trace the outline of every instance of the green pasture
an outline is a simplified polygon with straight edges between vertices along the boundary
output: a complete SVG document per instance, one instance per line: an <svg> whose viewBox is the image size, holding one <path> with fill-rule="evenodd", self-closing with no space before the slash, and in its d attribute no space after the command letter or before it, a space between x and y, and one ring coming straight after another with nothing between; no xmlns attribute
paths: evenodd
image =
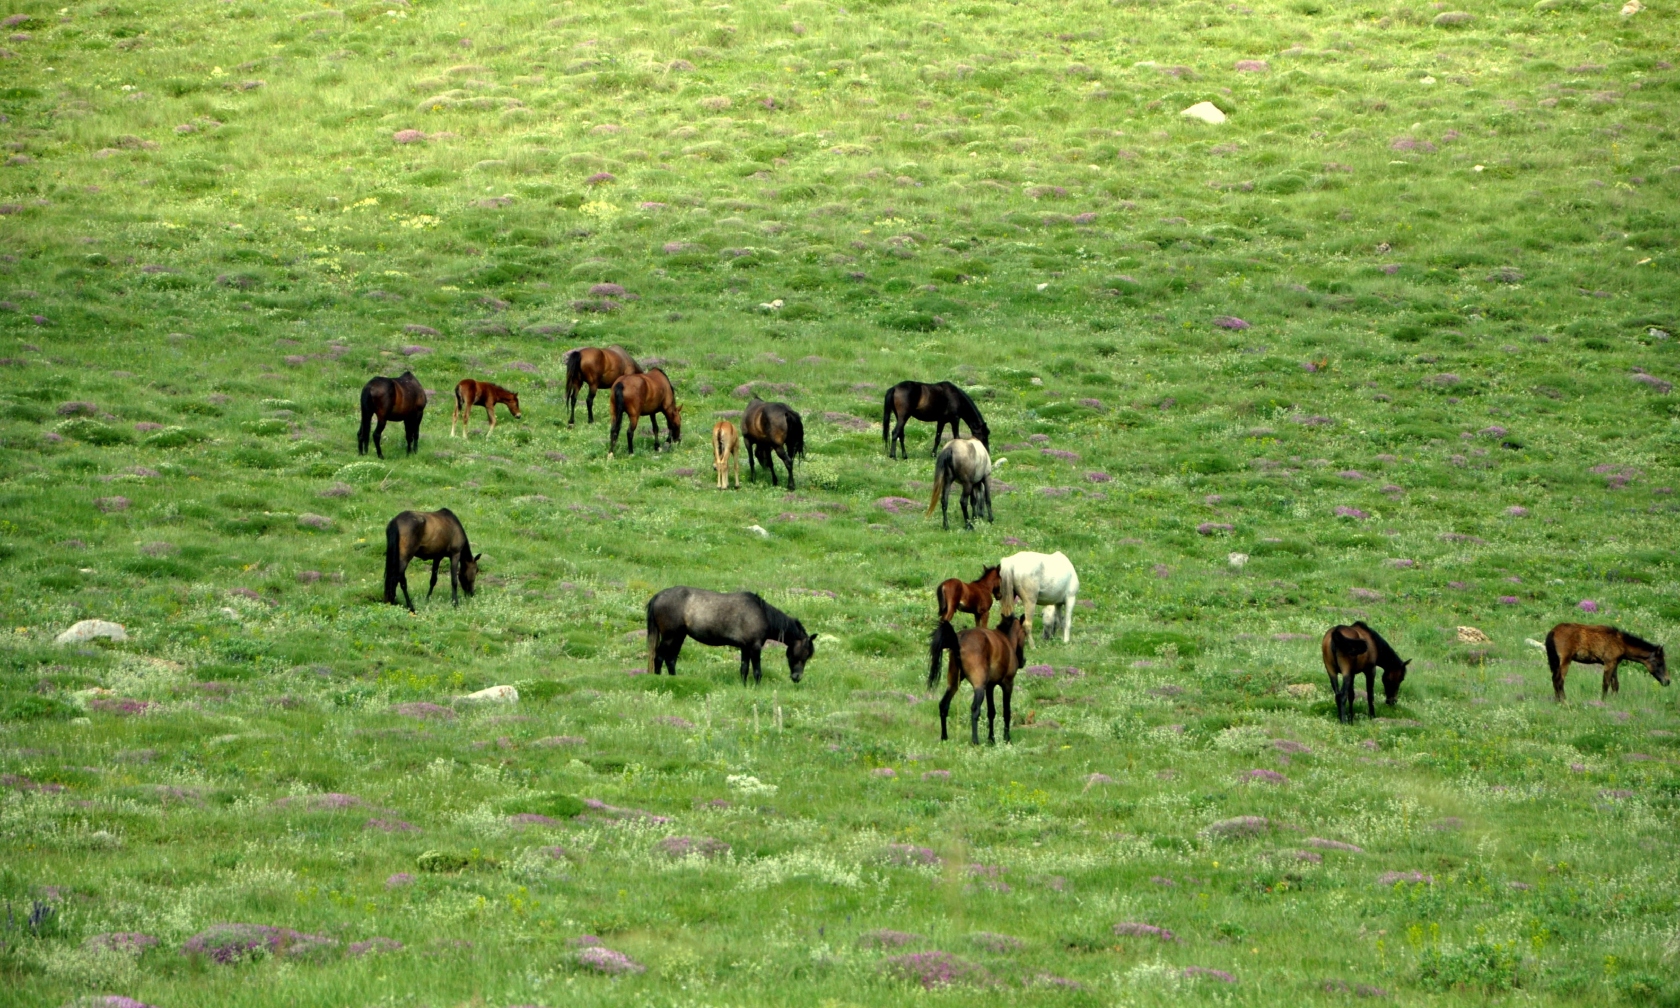
<svg viewBox="0 0 1680 1008"><path fill-rule="evenodd" d="M1673 694L1634 664L1602 703L1598 667L1577 665L1559 706L1537 641L1558 621L1610 622L1656 642L1680 642L1676 550L1680 383L1680 36L1671 3L1163 2L233 0L10 0L0 11L0 894L0 1005L189 1008L1012 1005L1680 1005L1680 722ZM1070 644L1034 642L1016 694L1013 744L970 748L962 716L943 744L925 678L935 585L1022 549L1067 553L1083 581ZM801 684L770 649L761 687L740 684L735 654L688 644L678 678L644 676L644 602L669 584L758 592L821 636ZM931 427L911 424L908 462L885 458L881 394L904 378L962 384L991 422L997 523L944 532L928 507ZM606 396L594 424L565 422L563 353L610 343L669 373L684 411L680 444L607 459ZM484 556L475 598L382 606L384 524L400 510L452 508ZM755 393L802 411L809 445L796 486L716 491L707 434ZM1329 625L1366 619L1413 662L1397 706L1338 725L1317 647ZM434 393L417 454L356 455L359 388L409 368ZM451 388L471 376L519 391L525 417L450 438ZM82 619L120 622L128 639L54 643ZM517 704L473 705L456 698L501 683L519 687ZM1213 125L1180 114L1207 101L1227 118Z"/></svg>

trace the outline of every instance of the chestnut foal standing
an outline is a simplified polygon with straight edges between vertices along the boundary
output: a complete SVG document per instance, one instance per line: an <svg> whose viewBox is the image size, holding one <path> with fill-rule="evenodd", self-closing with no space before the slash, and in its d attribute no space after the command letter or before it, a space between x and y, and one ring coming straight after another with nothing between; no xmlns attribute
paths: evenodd
<svg viewBox="0 0 1680 1008"><path fill-rule="evenodd" d="M737 429L728 419L718 420L714 426L712 437L714 452L714 465L717 475L717 488L721 490L728 488L728 471L733 468L736 489L740 487L739 470L739 441Z"/></svg>
<svg viewBox="0 0 1680 1008"><path fill-rule="evenodd" d="M958 611L972 614L975 618L975 626L985 628L989 620L989 613L994 601L1000 598L1001 579L998 565L983 568L982 576L976 581L966 583L957 578L948 579L940 584L936 590L936 601L940 614L939 621L950 623Z"/></svg>
<svg viewBox="0 0 1680 1008"><path fill-rule="evenodd" d="M451 424L451 438L455 435L456 422L461 421L463 439L467 437L473 407L484 407L489 417L490 434L493 434L496 424L495 406L504 404L515 418L522 418L518 394L493 383L468 378L460 381L455 388L456 405Z"/></svg>

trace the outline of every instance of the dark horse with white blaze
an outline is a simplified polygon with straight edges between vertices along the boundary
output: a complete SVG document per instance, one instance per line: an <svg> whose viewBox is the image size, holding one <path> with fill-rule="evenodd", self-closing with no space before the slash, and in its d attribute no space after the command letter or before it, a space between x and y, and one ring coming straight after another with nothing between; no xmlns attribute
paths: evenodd
<svg viewBox="0 0 1680 1008"><path fill-rule="evenodd" d="M891 459L896 452L907 459L904 433L907 420L911 418L936 424L936 433L930 456L938 453L943 427L949 423L955 438L959 433L959 421L969 426L971 436L989 448L989 428L973 400L959 387L948 381L931 384L908 380L899 383L885 393L882 418L882 433ZM896 417L896 429L890 428Z"/></svg>
<svg viewBox="0 0 1680 1008"><path fill-rule="evenodd" d="M740 674L745 685L750 671L756 684L762 680L761 653L767 639L784 643L791 680L797 683L814 652L814 637L806 632L800 621L778 610L752 592L721 593L677 585L659 592L646 603L649 671L657 676L663 669L675 676L676 662L685 640L690 637L703 645L738 647L741 653Z"/></svg>
<svg viewBox="0 0 1680 1008"><path fill-rule="evenodd" d="M610 389L617 380L625 375L642 373L642 369L626 351L616 345L604 348L590 347L577 348L567 352L564 357L566 376L565 402L569 409L568 425L575 424L575 411L579 391L587 385L586 415L589 423L593 423L593 402L597 390Z"/></svg>
<svg viewBox="0 0 1680 1008"><path fill-rule="evenodd" d="M414 454L418 449L421 424L428 397L424 388L409 370L394 379L382 376L369 380L361 392L361 422L358 434L358 454L365 454L370 440L370 429L374 417L378 419L377 429L372 430L371 439L379 458L383 459L382 434L389 420L403 421L407 454Z"/></svg>
<svg viewBox="0 0 1680 1008"><path fill-rule="evenodd" d="M795 488L792 460L803 455L805 450L803 426L800 414L784 403L763 401L755 395L746 406L742 416L741 433L746 444L749 461L749 482L756 476L756 466L761 465L768 469L774 486L778 484L774 460L779 457L786 468L790 492Z"/></svg>
<svg viewBox="0 0 1680 1008"><path fill-rule="evenodd" d="M972 744L978 745L978 722L983 701L987 711L989 744L995 744L995 717L994 688L1001 685L1004 720L1004 742L1011 742L1012 698L1015 675L1024 663L1024 652L1030 629L1017 615L1003 615L996 630L977 627L957 633L949 622L941 621L932 636L928 687L932 688L938 678L942 656L947 650L951 652L947 675L947 688L940 701L941 741L948 740L947 721L951 702L964 678L971 684L973 695L970 715Z"/></svg>
<svg viewBox="0 0 1680 1008"><path fill-rule="evenodd" d="M1556 625L1546 636L1545 647L1557 702L1565 699L1565 681L1571 662L1603 665L1601 698L1619 692L1618 666L1623 660L1643 664L1658 683L1666 687L1670 683L1664 648L1611 626L1564 623Z"/></svg>
<svg viewBox="0 0 1680 1008"><path fill-rule="evenodd" d="M474 555L462 524L449 509L441 509L434 512L404 511L388 522L384 598L385 603L397 604L396 590L400 585L409 610L414 611L405 572L413 559L432 560L433 566L427 597L436 589L441 561L449 558L451 565L451 588L452 604L459 605L458 588L470 597L474 594L479 560L483 554Z"/></svg>
<svg viewBox="0 0 1680 1008"><path fill-rule="evenodd" d="M1361 673L1365 675L1369 717L1375 718L1373 687L1375 670L1382 667L1386 705L1394 706L1410 660L1402 660L1384 638L1361 620L1351 625L1338 625L1327 631L1321 643L1322 656L1336 701L1339 720L1352 724L1356 713L1355 679Z"/></svg>

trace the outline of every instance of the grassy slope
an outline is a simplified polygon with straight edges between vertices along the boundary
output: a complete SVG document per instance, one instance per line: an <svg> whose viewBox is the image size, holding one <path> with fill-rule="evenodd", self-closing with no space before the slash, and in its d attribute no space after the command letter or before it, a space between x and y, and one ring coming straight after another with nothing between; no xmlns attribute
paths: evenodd
<svg viewBox="0 0 1680 1008"><path fill-rule="evenodd" d="M10 777L0 807L4 895L57 908L41 935L6 934L0 1002L38 1006L103 991L169 1005L423 1003L892 1003L906 998L857 936L889 926L984 965L1012 985L1044 973L1083 983L971 996L1081 1003L1340 1001L1326 979L1469 1002L1515 983L1548 1004L1662 1000L1675 957L1673 705L1636 666L1609 708L1592 707L1597 669L1577 670L1571 705L1554 708L1539 655L1521 644L1592 598L1611 619L1660 640L1680 619L1671 603L1675 238L1673 22L1668 12L1472 3L1470 23L1435 25L1435 6L948 4L311 5L247 2L22 7L0 94L13 163L0 169L4 415L5 773L68 787L48 794ZM919 685L931 584L1014 550L1013 541L1073 556L1095 609L1080 609L1073 645L1034 653L1084 677L1026 678L1017 708L1035 719L1010 749L938 745ZM974 386L1008 462L998 524L964 536L874 502L925 495L927 429L911 428L912 462L884 460L873 425L881 388L908 376ZM805 683L741 690L730 655L689 648L676 685L631 676L643 600L674 582L757 589L825 635ZM688 439L672 454L605 461L605 429L559 423L562 351L609 341L666 361L686 409ZM434 405L418 457L354 458L355 393L369 375L407 366L435 390L473 374L520 389L528 416L487 441L452 442ZM486 554L484 591L457 611L435 602L416 616L377 605L383 521L405 506L454 508ZM799 491L712 492L704 432L756 380L805 411L812 446ZM1361 614L1417 661L1389 725L1336 726L1328 702L1281 689L1320 681L1315 635ZM226 919L407 943L404 953L315 965L202 966L174 953L193 932ZM388 708L527 679L560 681L560 696L506 716L418 723ZM512 827L508 812L557 810L556 792L673 815L671 825ZM567 939L587 931L650 966L615 982L574 971ZM87 616L123 621L136 639L119 647L55 648L55 633ZM88 934L141 929L164 942L137 961L76 951ZM142 716L74 711L71 693L96 685L158 705ZM672 862L653 845L668 833L728 841L730 860ZM386 890L428 850L472 859L469 869ZM1283 824L1255 840L1215 841L1198 831L1236 814ZM381 811L310 812L276 798L350 792ZM934 847L943 870L884 864L890 841ZM1354 842L1367 853L1294 861L1305 835ZM1121 919L1172 927L1180 943L1113 936ZM1209 98L1232 113L1217 129L1176 115ZM1019 935L1024 952L985 952L973 931ZM1186 964L1232 971L1239 986L1178 977ZM1429 872L1431 886L1378 886L1387 870ZM731 773L775 783L774 795L730 793ZM1253 768L1281 770L1288 784L1233 783ZM1458 644L1459 624L1486 629L1493 645ZM410 821L418 831L364 829L369 817Z"/></svg>

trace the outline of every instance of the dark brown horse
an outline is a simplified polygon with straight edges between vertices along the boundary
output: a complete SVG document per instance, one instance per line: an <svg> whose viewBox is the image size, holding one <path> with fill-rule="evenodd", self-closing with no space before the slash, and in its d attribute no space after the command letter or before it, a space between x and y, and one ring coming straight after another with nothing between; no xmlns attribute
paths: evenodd
<svg viewBox="0 0 1680 1008"><path fill-rule="evenodd" d="M1565 680L1571 662L1604 665L1601 698L1619 691L1618 665L1625 660L1643 664L1660 685L1666 687L1670 681L1666 666L1664 648L1610 626L1560 623L1547 634L1545 644L1556 700L1560 702L1565 698Z"/></svg>
<svg viewBox="0 0 1680 1008"><path fill-rule="evenodd" d="M951 651L947 675L947 688L940 701L941 741L948 740L947 722L950 704L963 678L974 688L970 715L972 744L978 745L978 721L983 700L986 707L988 723L988 744L995 744L995 720L994 687L1001 686L1005 743L1011 742L1011 704L1015 674L1024 663L1024 651L1029 632L1026 626L1016 615L1002 616L997 630L977 628L956 632L949 622L941 622L932 636L928 688L932 687L938 678L942 654Z"/></svg>
<svg viewBox="0 0 1680 1008"><path fill-rule="evenodd" d="M1375 668L1382 667L1386 704L1395 705L1410 660L1401 660L1389 643L1362 621L1356 621L1352 626L1338 625L1328 630L1321 642L1322 656L1336 700L1339 720L1352 724L1356 711L1354 680L1362 672L1366 678L1366 694L1370 718L1375 719L1373 684Z"/></svg>
<svg viewBox="0 0 1680 1008"><path fill-rule="evenodd" d="M515 418L522 418L518 394L492 383L470 379L464 379L457 384L455 391L456 407L452 417L451 434L453 438L457 420L461 421L463 438L467 437L472 408L481 406L487 410L492 435L496 424L495 406L504 404Z"/></svg>
<svg viewBox="0 0 1680 1008"><path fill-rule="evenodd" d="M773 486L778 485L773 455L781 459L787 471L790 492L795 489L792 460L803 455L805 450L802 417L785 403L764 401L754 396L743 411L741 431L749 461L749 481L755 476L757 464L766 467L772 477Z"/></svg>
<svg viewBox="0 0 1680 1008"><path fill-rule="evenodd" d="M474 594L479 561L482 555L474 555L461 522L449 509L441 509L434 512L404 511L388 522L384 599L386 603L397 604L396 590L400 585L409 610L414 611L405 573L412 559L434 561L427 597L436 589L441 561L446 558L451 561L451 593L453 605L459 603L458 588L470 597Z"/></svg>
<svg viewBox="0 0 1680 1008"><path fill-rule="evenodd" d="M994 565L984 568L981 577L974 582L966 583L957 578L951 578L941 583L936 590L936 601L938 606L940 622L950 623L958 612L966 612L975 616L975 627L986 628L993 601L1001 598L1000 589L1001 583L1000 568Z"/></svg>
<svg viewBox="0 0 1680 1008"><path fill-rule="evenodd" d="M907 419L936 422L936 435L930 455L937 455L944 426L949 423L955 438L959 433L959 421L968 425L972 436L989 449L989 428L974 402L962 389L948 381L931 384L908 380L899 383L885 393L882 418L883 441L888 445L890 459L896 452L907 459L904 433ZM896 429L889 428L896 417Z"/></svg>
<svg viewBox="0 0 1680 1008"><path fill-rule="evenodd" d="M580 389L587 385L586 415L589 423L593 423L593 400L598 389L610 389L619 378L626 375L642 373L642 368L621 348L615 345L605 348L588 347L572 349L564 357L566 376L565 400L570 412L568 425L575 425L575 410Z"/></svg>
<svg viewBox="0 0 1680 1008"><path fill-rule="evenodd" d="M361 396L361 423L358 435L358 454L365 454L370 440L370 427L374 418L378 418L378 427L372 431L372 441L379 458L383 459L382 434L388 421L396 420L404 423L406 452L413 455L418 449L421 422L428 398L425 390L409 370L397 378L375 377L364 386Z"/></svg>
<svg viewBox="0 0 1680 1008"><path fill-rule="evenodd" d="M665 414L669 428L669 441L674 444L681 441L681 411L675 400L674 391L668 378L661 369L655 368L650 371L622 376L611 387L610 404L612 421L608 459L613 459L623 417L628 412L629 428L626 438L627 453L633 456L635 431L641 416L648 416L652 430L653 450L660 451L656 414Z"/></svg>

